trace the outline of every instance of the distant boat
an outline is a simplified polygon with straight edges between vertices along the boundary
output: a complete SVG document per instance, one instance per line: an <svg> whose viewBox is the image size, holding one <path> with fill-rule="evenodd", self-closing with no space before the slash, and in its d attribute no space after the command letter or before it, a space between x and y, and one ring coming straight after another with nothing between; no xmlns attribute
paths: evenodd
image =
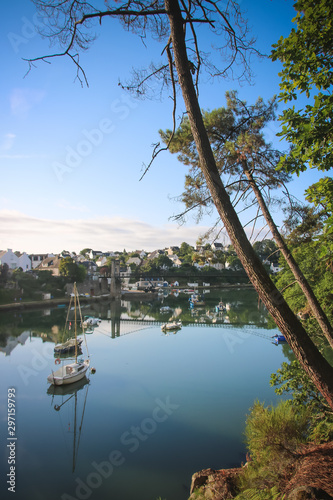
<svg viewBox="0 0 333 500"><path fill-rule="evenodd" d="M182 328L182 323L180 319L179 321L175 321L163 324L161 327L162 332L163 331L167 331L178 330Z"/></svg>
<svg viewBox="0 0 333 500"><path fill-rule="evenodd" d="M75 361L72 363L62 365L59 369L53 372L47 377L47 381L52 384L57 386L71 384L80 380L85 377L85 376L90 364L89 355L87 359L82 359L78 360L78 348L76 340L77 340L77 309L78 309L82 325L82 318L78 294L77 290L76 283L74 283L74 308L75 318L74 322L75 326ZM56 365L62 361L58 358L55 361ZM70 310L71 305L72 297L69 305L68 314Z"/></svg>
<svg viewBox="0 0 333 500"><path fill-rule="evenodd" d="M98 326L101 322L102 320L99 318L94 318L96 317L86 315L84 318L82 325L85 327Z"/></svg>
<svg viewBox="0 0 333 500"><path fill-rule="evenodd" d="M168 313L173 312L173 309L169 306L162 306L160 309L160 313Z"/></svg>
<svg viewBox="0 0 333 500"><path fill-rule="evenodd" d="M205 301L204 301L201 296L200 298L198 294L194 293L195 294L192 294L189 300L190 304L190 308L203 306L205 305Z"/></svg>
<svg viewBox="0 0 333 500"><path fill-rule="evenodd" d="M55 354L63 354L67 353L74 352L76 347L78 348L82 345L83 339L79 339L71 338L66 341L66 342L58 344L54 347L54 350Z"/></svg>
<svg viewBox="0 0 333 500"><path fill-rule="evenodd" d="M286 343L287 341L284 335L280 334L277 334L273 336L273 341L277 346L280 343Z"/></svg>
<svg viewBox="0 0 333 500"><path fill-rule="evenodd" d="M215 312L225 312L226 310L226 308L223 302L221 300L217 306L215 306Z"/></svg>

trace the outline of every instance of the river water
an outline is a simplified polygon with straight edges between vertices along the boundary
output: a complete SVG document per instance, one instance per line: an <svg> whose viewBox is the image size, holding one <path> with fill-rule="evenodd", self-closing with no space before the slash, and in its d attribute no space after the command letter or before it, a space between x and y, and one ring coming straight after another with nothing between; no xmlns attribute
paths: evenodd
<svg viewBox="0 0 333 500"><path fill-rule="evenodd" d="M89 379L55 392L46 379L55 366L53 348L64 325L67 312L66 308L2 314L0 319L1 433L1 498L64 500L82 499L101 500L184 500L188 498L192 473L210 467L217 469L238 466L245 461L244 428L246 415L256 398L269 404L278 400L269 383L270 374L277 370L290 353L288 346L274 346L271 337L278 331L269 327L270 322L254 291L212 291L205 295L205 306L189 310L188 295L160 296L158 301L107 303L98 303L82 308L83 314L94 314L103 320L86 338L92 365L97 371ZM160 323L172 317L182 318L183 326L177 333L162 333ZM15 389L15 412L10 412L11 427L15 416L15 439L8 434L8 393L12 396ZM215 305L222 299L228 309L223 314L215 312ZM8 491L10 478L15 482L15 495ZM160 306L172 307L173 313L160 313Z"/></svg>

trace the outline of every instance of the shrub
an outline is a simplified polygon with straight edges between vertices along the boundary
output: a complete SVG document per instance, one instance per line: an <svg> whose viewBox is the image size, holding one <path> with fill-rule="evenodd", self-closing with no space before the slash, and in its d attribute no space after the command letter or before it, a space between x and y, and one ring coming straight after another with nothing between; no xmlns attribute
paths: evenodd
<svg viewBox="0 0 333 500"><path fill-rule="evenodd" d="M271 488L279 483L279 479L283 476L284 472L297 458L297 448L308 440L309 418L308 412L305 408L296 410L290 401L282 401L275 407L271 406L265 407L263 403L257 401L252 408L246 422L245 437L250 456L250 460L239 477L239 487L242 492L253 488L263 490L263 499L274 498Z"/></svg>

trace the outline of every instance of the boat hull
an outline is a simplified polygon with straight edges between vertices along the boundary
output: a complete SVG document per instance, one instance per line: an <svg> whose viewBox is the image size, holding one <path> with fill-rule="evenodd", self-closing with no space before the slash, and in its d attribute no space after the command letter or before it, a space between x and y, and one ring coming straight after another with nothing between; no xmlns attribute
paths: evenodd
<svg viewBox="0 0 333 500"><path fill-rule="evenodd" d="M163 331L167 331L178 330L182 328L182 326L181 322L176 322L178 323L167 323L161 326L161 330Z"/></svg>
<svg viewBox="0 0 333 500"><path fill-rule="evenodd" d="M51 374L47 377L47 381L52 384L58 386L62 385L66 385L74 383L84 378L88 369L90 364L89 360L86 360L81 363L73 363L68 365L64 365L56 371Z"/></svg>

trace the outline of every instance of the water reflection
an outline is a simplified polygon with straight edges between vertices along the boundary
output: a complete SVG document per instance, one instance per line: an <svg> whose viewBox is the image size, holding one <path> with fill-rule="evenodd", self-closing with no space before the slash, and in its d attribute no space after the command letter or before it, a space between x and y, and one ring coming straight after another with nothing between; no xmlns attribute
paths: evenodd
<svg viewBox="0 0 333 500"><path fill-rule="evenodd" d="M189 299L193 292L176 294L164 291L163 295L155 296L148 294L142 294L142 300L118 300L94 302L83 306L84 314L93 315L102 319L99 331L115 338L143 327L152 326L160 326L169 322L181 322L182 326L196 325L194 326L250 325L266 328L275 328L265 308L258 300L258 296L254 290L240 289L217 289L205 290L204 297L193 305ZM3 315L0 327L0 351L9 356L15 346L26 342L29 337L39 337L45 342L57 343L67 340L63 335L66 312L63 308L45 309L18 313L8 312ZM90 328L87 333L93 333L95 328Z"/></svg>
<svg viewBox="0 0 333 500"><path fill-rule="evenodd" d="M72 450L72 472L74 472L76 467L83 424L86 407L90 379L85 378L77 382L69 385L61 386L50 385L47 391L48 395L52 396L51 405L55 411L65 413L69 417L62 431L71 437L70 449Z"/></svg>
<svg viewBox="0 0 333 500"><path fill-rule="evenodd" d="M188 497L192 473L209 466L216 469L238 466L245 458L243 430L246 415L255 398L273 403L277 397L269 384L270 374L279 368L289 346L276 347L270 343L274 332L269 330L269 320L265 309L258 305L257 295L251 290L224 290L205 293L204 306L189 308L189 295L181 293L176 297L170 294L157 299L148 294L143 294L142 300L93 302L84 308L84 314L101 318L102 322L87 339L96 374L73 385L63 387L49 386L46 380L54 361L54 345L58 342L66 320L66 309L52 308L46 316L44 310L7 313L1 316L0 341L3 354L0 358L0 376L18 390L18 427L20 434L17 462L19 476L17 498L46 498L53 500L64 498L83 498L83 483L90 488L89 500L103 500L114 498L143 500L161 498L184 500ZM161 325L173 317L182 321L182 329L167 336L161 332ZM97 472L107 461L109 473L93 482ZM113 466L110 456L115 451L124 458ZM155 407L160 401L168 410L168 418ZM7 392L0 393L0 406L5 409ZM8 457L2 456L1 465L6 471ZM6 436L6 422L3 418L0 431ZM216 311L216 307L222 300L226 310Z"/></svg>

